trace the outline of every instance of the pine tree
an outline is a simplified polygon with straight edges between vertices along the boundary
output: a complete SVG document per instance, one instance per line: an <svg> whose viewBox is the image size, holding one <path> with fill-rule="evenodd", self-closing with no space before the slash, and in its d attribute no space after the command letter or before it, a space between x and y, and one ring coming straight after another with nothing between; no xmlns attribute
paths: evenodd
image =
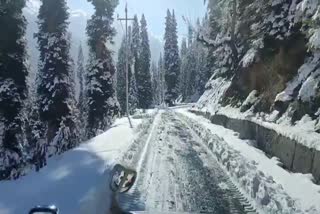
<svg viewBox="0 0 320 214"><path fill-rule="evenodd" d="M129 113L132 114L134 113L138 106L138 95L135 76L136 75L132 74L132 78L130 79L129 98Z"/></svg>
<svg viewBox="0 0 320 214"><path fill-rule="evenodd" d="M207 70L207 51L206 47L202 45L199 41L195 40L194 41L196 44L197 67L198 75L197 74L196 93L197 91L196 95L198 95L194 98L198 99L205 91L205 86L209 79L207 76L208 71ZM205 26L206 23L204 19L204 23L201 23L199 19L197 21L197 27L196 31L198 31L193 33L199 34L201 33L201 29L203 29L207 26ZM191 100L194 101L198 101L196 100Z"/></svg>
<svg viewBox="0 0 320 214"><path fill-rule="evenodd" d="M194 28L189 22L188 31L188 47L185 37L182 41L181 48L181 73L180 77L181 91L182 92L184 101L191 102L196 102L203 93L205 88L206 82L208 81L207 74L206 60L207 52L202 44L198 40L194 39L194 36L202 33L201 30L205 27L201 25L199 18Z"/></svg>
<svg viewBox="0 0 320 214"><path fill-rule="evenodd" d="M150 68L151 54L148 35L147 27L147 23L145 19L144 15L142 15L141 22L141 34L140 39L141 37L141 42L139 60L139 66L138 70L135 71L137 87L138 91L138 97L139 105L138 103L139 108L146 109L150 107L152 103L152 88L151 75Z"/></svg>
<svg viewBox="0 0 320 214"><path fill-rule="evenodd" d="M126 112L126 69L125 71L126 65L125 66L126 60L126 55L125 38L123 38L118 54L117 69L117 98L119 102L121 109L121 113L123 116Z"/></svg>
<svg viewBox="0 0 320 214"><path fill-rule="evenodd" d="M115 68L113 63L112 54L106 45L108 41L112 43L112 39L115 34L115 30L112 26L114 10L118 4L118 0L89 0L93 5L95 9L95 12L92 16L87 25L88 43L90 50L89 62L87 70L88 70L87 81L87 89L86 89L88 104L88 115L87 136L92 137L96 135L99 130L105 130L111 123L115 115L117 115L119 110L118 102L116 98L114 80Z"/></svg>
<svg viewBox="0 0 320 214"><path fill-rule="evenodd" d="M179 54L178 42L177 29L177 24L174 12L174 10L172 14L168 9L167 13L165 34L164 41L165 39L164 54L164 58L165 78L167 87L166 96L166 103L173 106L174 101L178 98L179 86L180 61Z"/></svg>
<svg viewBox="0 0 320 214"><path fill-rule="evenodd" d="M197 58L196 51L197 51L195 42L191 44L189 44L189 46L186 57L186 94L188 101L192 101L190 99L196 92L196 87L198 75L197 64Z"/></svg>
<svg viewBox="0 0 320 214"><path fill-rule="evenodd" d="M180 52L181 58L185 57L187 53L187 43L186 38L183 38L182 40L181 47L181 51Z"/></svg>
<svg viewBox="0 0 320 214"><path fill-rule="evenodd" d="M219 32L223 32L221 24L221 20L223 19L222 11L220 7L217 5L221 5L220 0L209 0L208 7L208 35L208 39L213 40L215 40ZM207 70L207 74L206 75L208 79L213 75L218 67L219 61L219 60L216 54L215 55L216 48L212 46L208 46L208 51L206 63Z"/></svg>
<svg viewBox="0 0 320 214"><path fill-rule="evenodd" d="M193 43L194 30L192 26L190 25L192 24L189 24L188 29L188 47L190 48Z"/></svg>
<svg viewBox="0 0 320 214"><path fill-rule="evenodd" d="M38 79L38 92L40 116L41 119L47 127L47 141L50 145L50 151L48 155L52 155L56 153L60 153L74 146L76 139L74 116L74 108L75 102L73 91L72 78L73 72L70 65L71 60L69 54L70 45L69 36L67 31L68 25L67 21L69 17L65 0L58 0L54 1L48 0L43 0L38 16L39 22L39 32L37 36L40 53L40 59Z"/></svg>
<svg viewBox="0 0 320 214"><path fill-rule="evenodd" d="M188 74L187 66L188 60L187 62L187 57L186 57L188 52L187 43L186 37L182 39L181 48L180 54L181 58L180 77L179 79L180 87L180 92L182 95L183 99L186 99L187 95L186 89L187 89L188 82L187 81L187 72Z"/></svg>
<svg viewBox="0 0 320 214"><path fill-rule="evenodd" d="M152 62L151 68L152 78L152 85L153 103L155 105L159 105L160 103L160 92L161 94L160 87L160 75L159 70L155 62Z"/></svg>
<svg viewBox="0 0 320 214"><path fill-rule="evenodd" d="M1 29L0 34L0 130L1 134L0 140L0 144L4 150L0 150L0 163L2 163L0 167L0 179L10 176L12 168L17 168L24 161L23 152L24 137L23 128L23 118L21 113L24 106L24 102L27 97L27 83L26 78L28 74L28 70L26 64L26 43L24 39L26 28L26 21L22 11L25 5L25 0L17 0L13 1L1 1L0 18Z"/></svg>
<svg viewBox="0 0 320 214"><path fill-rule="evenodd" d="M128 28L128 45L127 49L128 53L127 52L128 56L128 74L129 88L130 90L130 84L133 72L134 72L133 65L134 67L134 57L132 49L132 28L130 25Z"/></svg>
<svg viewBox="0 0 320 214"><path fill-rule="evenodd" d="M128 69L129 89L129 113L132 114L133 114L138 107L138 95L136 82L135 73L134 75L135 68L134 70L135 62L135 58L133 48L134 48L133 41L133 37L132 28L131 25L128 29L128 63L129 61Z"/></svg>
<svg viewBox="0 0 320 214"><path fill-rule="evenodd" d="M160 100L160 104L163 104L165 99L165 89L166 91L165 75L164 64L162 54L160 54L159 63L158 61L159 78L160 78L159 81L159 86Z"/></svg>
<svg viewBox="0 0 320 214"><path fill-rule="evenodd" d="M43 124L40 119L39 112L39 105L37 105L36 87L33 86L29 88L29 96L28 96L26 112L28 113L28 120L26 124L26 136L28 143L28 147L29 145L28 151L30 159L29 162L35 166L36 172L46 165L46 161L47 157L46 156L47 150L46 135L45 137L46 128Z"/></svg>
<svg viewBox="0 0 320 214"><path fill-rule="evenodd" d="M85 60L82 45L81 43L79 46L78 52L77 65L75 71L76 75L75 80L75 90L74 94L76 95L77 108L76 109L78 117L76 118L77 120L77 126L76 126L79 132L79 136L81 140L85 140L86 139L85 134L85 130L86 129L82 128L86 126L86 122L87 112L85 94ZM78 93L75 92L77 91Z"/></svg>
<svg viewBox="0 0 320 214"><path fill-rule="evenodd" d="M85 68L84 64L85 62L82 45L80 44L78 52L77 67L77 76L79 84L79 88L78 103L78 108L80 112L81 118L83 118L82 114L83 115L85 110L84 91L84 86L85 78L84 80L85 74Z"/></svg>
<svg viewBox="0 0 320 214"><path fill-rule="evenodd" d="M134 69L133 73L136 75L137 75L137 71L139 70L139 63L140 49L141 41L140 28L137 16L135 14L132 27L132 35L131 50L133 59ZM137 79L137 76L134 77Z"/></svg>

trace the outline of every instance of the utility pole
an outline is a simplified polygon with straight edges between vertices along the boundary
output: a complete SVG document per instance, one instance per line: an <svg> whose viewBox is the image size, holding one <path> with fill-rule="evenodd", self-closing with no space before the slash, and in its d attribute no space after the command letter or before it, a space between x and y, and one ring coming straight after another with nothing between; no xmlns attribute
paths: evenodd
<svg viewBox="0 0 320 214"><path fill-rule="evenodd" d="M121 21L125 21L125 39L126 59L126 63L125 67L126 71L126 109L127 115L129 122L131 128L133 128L133 126L130 118L129 109L129 88L128 71L128 21L132 21L135 19L131 18L128 18L128 13L127 4L126 2L125 13L125 18L119 18L119 16L118 15L118 20Z"/></svg>

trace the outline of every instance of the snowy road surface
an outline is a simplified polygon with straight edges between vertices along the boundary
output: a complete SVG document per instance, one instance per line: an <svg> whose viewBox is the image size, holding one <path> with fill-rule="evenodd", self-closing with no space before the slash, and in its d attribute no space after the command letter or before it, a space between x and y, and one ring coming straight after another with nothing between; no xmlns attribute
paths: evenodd
<svg viewBox="0 0 320 214"><path fill-rule="evenodd" d="M111 195L108 184L111 168L115 163L120 163L137 170L138 176L136 183L131 190L120 198L120 203L126 210L135 211L149 211L153 213L179 212L204 213L275 213L284 214L299 213L318 214L320 209L320 187L312 183L308 176L289 172L281 168L273 158L268 157L261 151L255 148L250 141L239 139L238 134L232 131L213 124L208 120L190 113L185 108L176 108L168 110L151 111L146 114L134 115L133 120L135 129L130 129L126 118L118 119L114 126L103 134L62 155L50 159L47 166L38 173L32 172L16 181L0 181L0 214L18 214L27 213L28 209L37 205L56 204L60 209L62 214L103 214L108 213Z"/></svg>
<svg viewBox="0 0 320 214"><path fill-rule="evenodd" d="M146 144L138 162L138 172L139 176L135 185L129 193L120 198L121 205L127 210L136 211L156 211L161 213L171 211L175 212L216 213L246 213L253 210L250 206L240 194L216 161L208 151L201 140L188 125L184 122L172 111L167 111L162 113L154 124L152 130L147 139Z"/></svg>
<svg viewBox="0 0 320 214"><path fill-rule="evenodd" d="M0 181L0 214L22 214L27 213L30 208L39 205L46 205L55 204L60 210L62 214L77 214L81 213L94 214L107 213L100 211L108 209L109 196L107 180L113 164L118 161L127 150L136 134L135 132L141 132L134 129L130 129L126 117L116 121L112 128L106 132L72 150L67 152L60 156L53 157L48 160L48 165L39 172L32 172L16 181ZM134 126L142 131L141 126L142 119L133 119Z"/></svg>

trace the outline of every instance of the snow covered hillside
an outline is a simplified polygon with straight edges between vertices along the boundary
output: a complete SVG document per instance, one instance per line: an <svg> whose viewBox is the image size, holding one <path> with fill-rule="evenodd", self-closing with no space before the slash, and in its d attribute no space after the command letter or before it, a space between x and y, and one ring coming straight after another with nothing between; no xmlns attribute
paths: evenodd
<svg viewBox="0 0 320 214"><path fill-rule="evenodd" d="M311 0L262 1L249 3L241 3L234 5L223 5L222 10L240 11L238 15L233 13L234 23L226 27L222 25L227 21L219 19L214 13L222 9L216 7L213 0L209 3L209 10L210 20L218 25L223 30L233 32L231 36L222 32L217 31L216 27L209 27L209 32L203 34L199 39L205 43L212 52L211 78L206 85L206 90L200 99L195 109L214 115L222 115L240 121L249 121L267 129L275 131L280 135L292 140L292 145L298 145L303 152L299 153L301 164L306 156L311 162L303 172L312 172L316 180L320 180L320 169L316 169L312 163L317 163L320 150L320 116L319 112L320 106L320 81L318 32L320 27L319 22L319 2ZM285 166L290 169L296 166ZM251 128L243 126L243 130ZM251 14L249 20L247 14ZM301 172L301 169L295 171Z"/></svg>
<svg viewBox="0 0 320 214"><path fill-rule="evenodd" d="M241 113L250 112L262 120L291 126L298 125L300 120L309 123L305 129L319 132L320 85L319 52L318 40L319 34L319 1L303 0L268 1L236 4L233 9L230 5L224 5L222 9L215 6L213 0L208 4L210 19L221 28L222 32L211 26L208 32L204 32L199 39L205 43L212 52L211 60L214 65L209 68L212 75L206 87L206 91L199 102L199 107L213 113L222 107L228 106L239 109ZM224 27L225 20L221 20L213 12L228 10L239 11L239 16L235 15L233 25ZM231 31L234 35L230 37L223 31ZM246 14L252 14L249 20Z"/></svg>

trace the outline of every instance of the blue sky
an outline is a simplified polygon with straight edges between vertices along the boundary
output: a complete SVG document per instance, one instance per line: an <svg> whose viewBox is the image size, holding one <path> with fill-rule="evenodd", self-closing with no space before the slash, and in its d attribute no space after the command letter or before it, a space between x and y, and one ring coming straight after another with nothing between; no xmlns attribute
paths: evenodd
<svg viewBox="0 0 320 214"><path fill-rule="evenodd" d="M120 3L116 10L116 14L123 15L124 11L125 3L128 2L129 15L139 14L139 18L143 12L147 20L150 33L157 38L162 40L164 33L164 27L165 19L167 8L174 9L178 20L178 31L180 37L186 35L186 26L181 16L187 16L190 20L194 21L199 17L203 17L206 10L203 0L120 0ZM92 6L85 0L67 0L71 10L82 10L86 12L90 15L92 12Z"/></svg>

